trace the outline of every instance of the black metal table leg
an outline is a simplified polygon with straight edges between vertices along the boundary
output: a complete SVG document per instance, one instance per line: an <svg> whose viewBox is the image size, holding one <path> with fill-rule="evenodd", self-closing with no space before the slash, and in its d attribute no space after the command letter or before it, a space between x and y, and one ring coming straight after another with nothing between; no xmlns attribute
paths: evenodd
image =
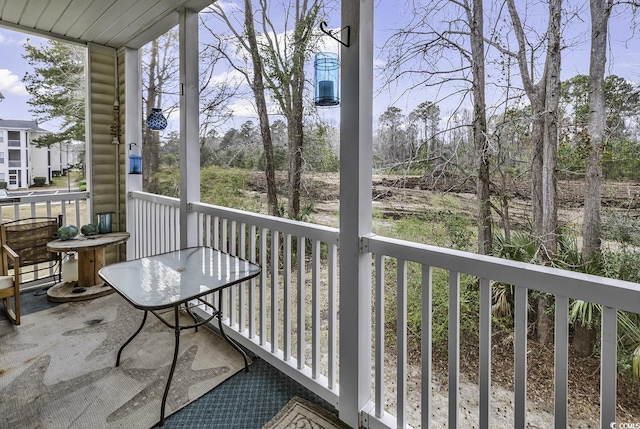
<svg viewBox="0 0 640 429"><path fill-rule="evenodd" d="M139 327L131 337L123 344L118 352L117 356L116 365L114 366L118 367L120 363L121 354L124 349L139 333L142 329L146 321L147 317L147 311L144 311L144 314L142 322Z"/></svg>
<svg viewBox="0 0 640 429"><path fill-rule="evenodd" d="M162 401L161 408L161 412L159 426L163 426L165 418L165 410L166 402L172 379L175 371L179 349L180 328L179 319L179 306L174 306L174 319L175 345L173 359L170 371L168 377Z"/></svg>
<svg viewBox="0 0 640 429"><path fill-rule="evenodd" d="M198 328L197 324L198 320L197 318L190 309L188 303L185 303L185 311L193 318L194 322L196 325L194 326L195 332L198 332Z"/></svg>
<svg viewBox="0 0 640 429"><path fill-rule="evenodd" d="M245 371L248 372L249 370L248 358L244 350L225 334L223 327L222 319L223 315L223 301L221 291L218 291L219 308L217 312L217 316L219 324L219 329L222 336L229 344L241 354L244 360L245 367Z"/></svg>

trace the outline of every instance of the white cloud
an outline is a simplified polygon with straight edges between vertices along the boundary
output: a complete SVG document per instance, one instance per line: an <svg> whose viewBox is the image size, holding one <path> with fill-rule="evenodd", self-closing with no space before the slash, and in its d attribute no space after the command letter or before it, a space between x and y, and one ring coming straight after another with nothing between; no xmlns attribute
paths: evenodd
<svg viewBox="0 0 640 429"><path fill-rule="evenodd" d="M28 95L28 93L25 86L19 77L8 69L0 69L0 90L5 96L8 94L23 95Z"/></svg>
<svg viewBox="0 0 640 429"><path fill-rule="evenodd" d="M229 83L233 85L238 85L247 84L244 75L240 72L234 69L216 75L212 75L207 85L215 85L223 83Z"/></svg>
<svg viewBox="0 0 640 429"><path fill-rule="evenodd" d="M250 100L244 99L240 99L229 105L229 109L232 111L234 116L251 117L256 117L257 113L253 104Z"/></svg>
<svg viewBox="0 0 640 429"><path fill-rule="evenodd" d="M36 36L31 35L27 36L22 33L5 30L0 31L0 45L13 45L22 47L25 43L29 42L31 44L42 43L46 42L46 39Z"/></svg>

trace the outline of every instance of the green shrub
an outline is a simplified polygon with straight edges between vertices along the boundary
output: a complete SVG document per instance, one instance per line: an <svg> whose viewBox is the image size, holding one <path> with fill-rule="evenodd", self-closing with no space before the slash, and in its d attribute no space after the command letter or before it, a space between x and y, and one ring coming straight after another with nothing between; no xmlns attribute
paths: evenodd
<svg viewBox="0 0 640 429"><path fill-rule="evenodd" d="M87 189L86 183L86 179L83 179L79 180L79 191L82 192L86 191Z"/></svg>
<svg viewBox="0 0 640 429"><path fill-rule="evenodd" d="M7 189L7 187L8 183L5 181L0 181L0 189Z"/></svg>
<svg viewBox="0 0 640 429"><path fill-rule="evenodd" d="M37 176L33 178L34 184L34 186L39 187L44 186L46 183L46 177L38 176Z"/></svg>

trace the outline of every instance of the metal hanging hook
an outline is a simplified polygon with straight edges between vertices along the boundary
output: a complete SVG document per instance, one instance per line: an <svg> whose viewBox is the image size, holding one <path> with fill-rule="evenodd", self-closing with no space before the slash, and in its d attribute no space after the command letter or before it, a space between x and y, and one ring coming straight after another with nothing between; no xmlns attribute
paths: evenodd
<svg viewBox="0 0 640 429"><path fill-rule="evenodd" d="M332 32L326 28L327 24L325 21L320 21L320 30L324 33L340 43L346 47L349 47L350 43L350 26L346 26L342 28L336 32ZM343 30L346 30L346 42L341 40ZM335 34L339 34L341 38L337 38Z"/></svg>

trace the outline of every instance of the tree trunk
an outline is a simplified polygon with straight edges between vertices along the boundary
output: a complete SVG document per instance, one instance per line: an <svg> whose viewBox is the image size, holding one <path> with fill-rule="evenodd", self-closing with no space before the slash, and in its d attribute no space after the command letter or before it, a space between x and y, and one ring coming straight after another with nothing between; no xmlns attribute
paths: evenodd
<svg viewBox="0 0 640 429"><path fill-rule="evenodd" d="M591 38L589 84L589 122L588 126L589 134L590 152L586 164L585 173L586 185L584 197L583 242L582 256L584 262L590 261L600 250L601 242L600 232L601 224L600 214L602 170L602 151L606 118L604 84L604 77L606 61L608 22L611 9L611 0L590 0L591 18Z"/></svg>
<svg viewBox="0 0 640 429"><path fill-rule="evenodd" d="M300 198L302 183L303 151L304 138L303 121L304 110L303 99L303 93L305 80L304 65L304 52L297 52L294 56L294 65L292 69L291 88L291 109L287 118L290 119L288 125L289 155L289 193L288 210L289 218L294 219L299 219L300 211ZM295 26L302 25L298 22Z"/></svg>
<svg viewBox="0 0 640 429"><path fill-rule="evenodd" d="M557 222L556 189L558 108L560 89L560 29L562 0L549 0L549 21L547 31L547 52L543 74L538 84L533 85L533 78L530 74L527 53L527 42L524 29L513 0L506 0L518 45L517 60L525 91L531 104L532 112L532 169L531 173L532 189L532 212L533 232L540 249L540 262L545 263L554 257L557 245ZM547 297L541 296L538 302L537 339L544 343L548 342L551 332L551 322L548 308L551 304Z"/></svg>
<svg viewBox="0 0 640 429"><path fill-rule="evenodd" d="M571 347L580 357L588 357L593 353L597 338L597 330L592 326L583 325L579 322L573 325L573 331L571 339Z"/></svg>
<svg viewBox="0 0 640 429"><path fill-rule="evenodd" d="M289 134L288 138L289 146L289 188L288 211L289 218L296 219L299 217L300 209L300 198L302 179L302 169L303 159L302 155L303 149L303 134L302 117L298 118L292 118L288 125L289 129ZM294 109L293 116L298 116Z"/></svg>
<svg viewBox="0 0 640 429"><path fill-rule="evenodd" d="M543 185L544 145L544 107L542 103L537 103L531 102L532 108L532 127L531 138L532 150L531 173L531 194L532 216L532 232L538 244L541 242L543 235ZM544 91L537 90L533 97L538 98L544 98Z"/></svg>
<svg viewBox="0 0 640 429"><path fill-rule="evenodd" d="M549 345L553 344L554 337L553 332L553 316L550 311L551 303L551 295L541 294L538 299L536 333L537 331L537 340L540 344Z"/></svg>
<svg viewBox="0 0 640 429"><path fill-rule="evenodd" d="M485 79L485 65L483 23L483 0L474 0L468 19L470 28L473 80L473 101L474 105L473 132L474 145L479 158L477 189L477 197L479 205L478 214L478 253L490 255L492 251L492 224L490 198L490 161L486 131Z"/></svg>
<svg viewBox="0 0 640 429"><path fill-rule="evenodd" d="M560 40L561 10L562 0L550 0L549 5L549 18L547 56L545 63L545 83L546 87L545 96L545 122L543 164L543 217L542 224L543 232L541 244L544 253L542 258L551 257L557 252L557 156L558 134L558 111L560 95L560 75L561 63Z"/></svg>
<svg viewBox="0 0 640 429"><path fill-rule="evenodd" d="M274 216L279 216L277 196L277 187L275 175L275 163L273 153L273 146L268 114L266 104L263 76L263 69L262 60L260 56L253 20L253 13L251 0L245 0L245 32L250 48L253 66L253 76L252 89L254 93L260 124L260 128L265 156L265 173L267 185L267 197L269 213Z"/></svg>

